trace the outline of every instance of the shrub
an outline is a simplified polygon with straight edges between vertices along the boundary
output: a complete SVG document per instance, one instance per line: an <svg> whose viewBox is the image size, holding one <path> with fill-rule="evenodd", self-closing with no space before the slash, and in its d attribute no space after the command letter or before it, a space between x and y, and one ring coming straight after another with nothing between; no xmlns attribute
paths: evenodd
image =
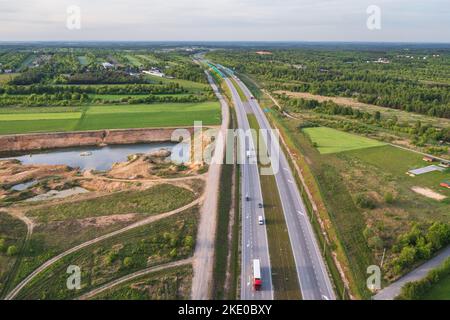
<svg viewBox="0 0 450 320"><path fill-rule="evenodd" d="M374 236L368 239L368 244L370 248L379 250L383 248L384 247L384 243L382 239L378 236Z"/></svg>
<svg viewBox="0 0 450 320"><path fill-rule="evenodd" d="M0 239L0 252L3 252L4 251L6 246L5 239L1 238Z"/></svg>
<svg viewBox="0 0 450 320"><path fill-rule="evenodd" d="M127 266L127 268L132 266L133 264L133 259L130 257L126 257L125 259L124 257L123 264L126 268Z"/></svg>
<svg viewBox="0 0 450 320"><path fill-rule="evenodd" d="M9 246L7 250L7 255L10 256L15 256L18 252L18 248L16 246L12 245L13 246Z"/></svg>
<svg viewBox="0 0 450 320"><path fill-rule="evenodd" d="M386 192L384 195L384 200L387 204L391 204L395 202L395 198L393 194L390 192Z"/></svg>
<svg viewBox="0 0 450 320"><path fill-rule="evenodd" d="M409 282L403 286L400 295L395 299L402 300L416 300L420 299L431 289L433 285L437 283L442 279L450 275L450 257L443 264L443 265L436 269L429 272L426 277L418 281L414 282Z"/></svg>
<svg viewBox="0 0 450 320"><path fill-rule="evenodd" d="M375 202L368 196L363 194L359 194L356 199L356 203L360 208L367 209L374 209L376 206Z"/></svg>
<svg viewBox="0 0 450 320"><path fill-rule="evenodd" d="M178 253L177 254L177 249L175 248L171 250L169 254L171 258L175 258L176 257Z"/></svg>

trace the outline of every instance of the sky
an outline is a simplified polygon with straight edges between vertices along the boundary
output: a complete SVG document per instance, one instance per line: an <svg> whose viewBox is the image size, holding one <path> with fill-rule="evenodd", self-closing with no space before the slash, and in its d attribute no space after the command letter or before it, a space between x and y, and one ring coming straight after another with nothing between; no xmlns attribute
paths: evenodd
<svg viewBox="0 0 450 320"><path fill-rule="evenodd" d="M0 41L196 41L321 41L432 42L450 42L450 0L444 0L121 0L0 0ZM368 29L367 24L370 15L366 9L373 4L380 9L379 29ZM76 5L80 10L79 20L75 15L67 13L67 8ZM76 26L75 22L80 21L80 28L67 28L68 18L71 26Z"/></svg>

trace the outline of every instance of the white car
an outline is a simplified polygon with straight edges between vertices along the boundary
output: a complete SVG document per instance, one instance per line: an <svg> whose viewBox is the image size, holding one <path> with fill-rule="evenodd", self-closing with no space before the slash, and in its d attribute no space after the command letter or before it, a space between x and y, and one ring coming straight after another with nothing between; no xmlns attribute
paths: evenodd
<svg viewBox="0 0 450 320"><path fill-rule="evenodd" d="M259 225L264 225L264 219L261 215L260 217L259 215L258 220Z"/></svg>

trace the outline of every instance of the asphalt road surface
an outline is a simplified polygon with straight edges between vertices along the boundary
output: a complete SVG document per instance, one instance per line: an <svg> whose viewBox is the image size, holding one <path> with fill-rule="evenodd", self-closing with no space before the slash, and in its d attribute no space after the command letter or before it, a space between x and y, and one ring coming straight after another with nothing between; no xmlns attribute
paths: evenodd
<svg viewBox="0 0 450 320"><path fill-rule="evenodd" d="M302 199L293 175L283 151L278 152L279 156L275 158L275 153L270 152L272 142L277 149L279 145L278 139L273 135L269 134L266 139L266 145L268 145L269 155L273 164L277 161L279 170L275 172L276 182L278 187L293 252L303 300L335 300L336 298L333 287L312 227L310 222ZM250 106L258 121L260 128L268 130L272 129L263 111L246 86L236 77L235 79L248 99Z"/></svg>
<svg viewBox="0 0 450 320"><path fill-rule="evenodd" d="M241 256L242 260L241 271L241 300L273 300L273 288L272 284L270 260L268 247L267 234L265 225L260 225L258 219L261 215L265 221L264 208L260 208L259 203L263 204L259 172L257 163L247 158L247 150L255 150L253 138L250 134L244 137L240 134L239 143L239 152L241 167L241 195L242 227L242 251ZM225 81L230 89L236 110L239 129L246 131L250 129L246 111L243 103L236 89L230 80L226 78ZM259 259L261 264L261 275L262 285L261 290L257 291L253 290L253 259Z"/></svg>

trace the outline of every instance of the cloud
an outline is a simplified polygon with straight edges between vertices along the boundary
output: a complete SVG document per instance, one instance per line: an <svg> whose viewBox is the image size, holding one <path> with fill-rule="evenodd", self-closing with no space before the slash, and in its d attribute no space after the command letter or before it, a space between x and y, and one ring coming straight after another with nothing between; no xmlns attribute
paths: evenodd
<svg viewBox="0 0 450 320"><path fill-rule="evenodd" d="M0 0L0 40L284 40L403 41L449 41L448 20L450 5L449 0L402 0L224 0L44 0L24 0L18 1ZM375 32L368 31L366 27L366 8L375 2L382 8L382 30ZM71 31L66 28L66 8L70 5L78 5L81 9L82 30Z"/></svg>

